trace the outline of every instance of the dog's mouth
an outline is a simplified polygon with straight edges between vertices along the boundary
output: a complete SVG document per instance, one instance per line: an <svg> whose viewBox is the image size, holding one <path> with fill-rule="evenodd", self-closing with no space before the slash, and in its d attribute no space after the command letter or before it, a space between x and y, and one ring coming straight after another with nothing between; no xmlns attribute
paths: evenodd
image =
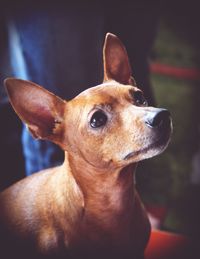
<svg viewBox="0 0 200 259"><path fill-rule="evenodd" d="M157 155L165 150L165 149L168 145L170 138L171 133L171 129L170 129L166 132L165 132L162 134L154 141L150 144L143 148L142 149L131 152L124 157L124 161L125 159L126 161L133 158L133 157L137 158L141 155L145 157L143 159L151 157L155 155ZM153 154L152 155L148 155L148 153L151 153L151 150ZM138 159L136 160L141 160L139 159Z"/></svg>

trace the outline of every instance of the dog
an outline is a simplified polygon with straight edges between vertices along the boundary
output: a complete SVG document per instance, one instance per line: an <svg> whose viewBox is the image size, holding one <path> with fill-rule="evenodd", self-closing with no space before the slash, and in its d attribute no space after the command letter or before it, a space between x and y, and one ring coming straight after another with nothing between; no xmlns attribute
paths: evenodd
<svg viewBox="0 0 200 259"><path fill-rule="evenodd" d="M5 79L5 84L10 101L15 111L36 139L45 139L53 142L60 146L66 154L62 165L39 172L16 183L2 192L0 196L0 241L2 258L12 258L17 256L24 258L142 258L149 238L151 229L147 214L135 187L134 173L139 161L152 157L161 153L168 145L172 129L171 117L169 112L165 109L149 107L143 93L137 86L133 77L126 49L117 36L107 32L103 49L104 79L102 84L88 89L81 93L69 102L62 99L33 82L12 78Z"/></svg>

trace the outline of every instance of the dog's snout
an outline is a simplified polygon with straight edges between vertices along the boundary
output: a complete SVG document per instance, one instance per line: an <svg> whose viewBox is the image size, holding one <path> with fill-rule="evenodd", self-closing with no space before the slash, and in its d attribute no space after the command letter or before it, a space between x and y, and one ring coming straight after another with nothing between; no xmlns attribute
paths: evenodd
<svg viewBox="0 0 200 259"><path fill-rule="evenodd" d="M169 125L170 121L170 112L168 110L164 109L156 109L156 111L153 111L148 114L148 116L145 120L145 122L149 127L154 128L158 127L165 126Z"/></svg>

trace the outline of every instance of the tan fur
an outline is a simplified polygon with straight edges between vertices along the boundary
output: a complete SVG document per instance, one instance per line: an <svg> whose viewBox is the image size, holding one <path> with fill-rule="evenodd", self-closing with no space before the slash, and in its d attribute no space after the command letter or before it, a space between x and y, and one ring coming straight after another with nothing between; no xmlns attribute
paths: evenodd
<svg viewBox="0 0 200 259"><path fill-rule="evenodd" d="M104 84L88 89L69 102L63 100L33 83L17 79L9 79L5 82L12 106L36 138L48 139L59 145L65 151L65 161L60 167L52 168L26 178L7 189L0 196L0 223L1 237L0 244L7 258L12 258L13 254L26 258L44 256L55 258L105 258L124 258L142 256L150 234L150 225L146 213L135 188L134 174L138 161L159 154L167 145L171 130L169 124L164 135L166 139L162 145L154 145L160 133L146 126L144 122L144 117L157 108L136 105L133 95L130 94L140 90L135 86L131 85L133 81L127 55L124 47L117 37L108 33L104 45ZM106 126L95 129L90 126L90 120L95 111L101 109L107 116Z"/></svg>

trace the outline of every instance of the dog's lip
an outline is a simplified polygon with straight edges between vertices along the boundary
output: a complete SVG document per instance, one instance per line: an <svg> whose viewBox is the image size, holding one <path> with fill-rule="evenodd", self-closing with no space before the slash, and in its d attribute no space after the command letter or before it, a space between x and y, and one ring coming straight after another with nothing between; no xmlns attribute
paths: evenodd
<svg viewBox="0 0 200 259"><path fill-rule="evenodd" d="M137 156L141 154L142 153L144 153L151 149L158 147L160 147L164 145L164 146L166 145L167 147L167 144L170 138L171 131L170 131L166 133L161 135L156 141L144 148L143 149L134 151L129 153L129 154L124 157L124 160L128 160L134 156Z"/></svg>

